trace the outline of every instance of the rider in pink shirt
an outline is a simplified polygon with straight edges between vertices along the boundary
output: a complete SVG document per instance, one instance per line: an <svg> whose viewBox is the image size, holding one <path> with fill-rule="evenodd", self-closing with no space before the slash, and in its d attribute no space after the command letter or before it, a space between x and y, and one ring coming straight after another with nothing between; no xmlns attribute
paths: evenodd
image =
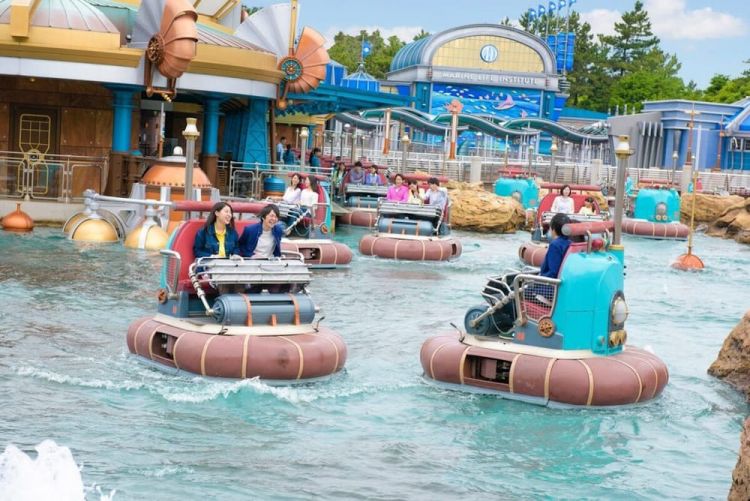
<svg viewBox="0 0 750 501"><path fill-rule="evenodd" d="M409 199L409 191L408 187L404 182L403 176L400 174L396 174L394 178L394 185L390 186L388 190L386 200L393 202L402 202L406 203Z"/></svg>

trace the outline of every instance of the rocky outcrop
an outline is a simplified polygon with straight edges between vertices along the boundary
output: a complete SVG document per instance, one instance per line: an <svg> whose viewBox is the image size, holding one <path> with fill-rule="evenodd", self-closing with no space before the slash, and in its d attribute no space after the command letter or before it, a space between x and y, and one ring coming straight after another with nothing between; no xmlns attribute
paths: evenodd
<svg viewBox="0 0 750 501"><path fill-rule="evenodd" d="M750 399L750 311L748 311L737 325L729 334L725 340L717 358L708 369L708 373L727 382L741 391Z"/></svg>
<svg viewBox="0 0 750 501"><path fill-rule="evenodd" d="M744 201L744 198L736 195L724 196L699 193L696 196L695 223L712 223L724 213L728 208ZM680 206L681 219L683 223L689 224L693 200L693 193L686 193L681 196L681 208Z"/></svg>
<svg viewBox="0 0 750 501"><path fill-rule="evenodd" d="M475 184L451 181L447 185L452 203L451 210L451 226L456 229L464 229L482 232L512 233L524 226L526 219L526 214L521 204L511 197L501 197L486 191L480 183Z"/></svg>
<svg viewBox="0 0 750 501"><path fill-rule="evenodd" d="M732 484L728 498L729 501L745 501L750 499L750 418L745 420L740 439L739 457L732 474Z"/></svg>
<svg viewBox="0 0 750 501"><path fill-rule="evenodd" d="M725 209L718 218L709 227L705 233L710 236L716 236L724 238L734 238L738 243L750 244L750 198L741 201Z"/></svg>

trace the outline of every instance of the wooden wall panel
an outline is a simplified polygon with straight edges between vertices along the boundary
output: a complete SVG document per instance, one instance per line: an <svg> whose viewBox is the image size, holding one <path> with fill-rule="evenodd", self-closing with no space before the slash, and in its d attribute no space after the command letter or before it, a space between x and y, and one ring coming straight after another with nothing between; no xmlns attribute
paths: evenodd
<svg viewBox="0 0 750 501"><path fill-rule="evenodd" d="M113 110L96 110L96 129L95 146L99 148L103 148L107 150L111 149L113 128Z"/></svg>
<svg viewBox="0 0 750 501"><path fill-rule="evenodd" d="M70 147L83 147L87 148L95 146L96 132L96 111L88 109L68 108L63 108L61 116L61 148Z"/></svg>
<svg viewBox="0 0 750 501"><path fill-rule="evenodd" d="M0 151L6 151L9 149L10 139L10 107L8 102L0 102Z"/></svg>

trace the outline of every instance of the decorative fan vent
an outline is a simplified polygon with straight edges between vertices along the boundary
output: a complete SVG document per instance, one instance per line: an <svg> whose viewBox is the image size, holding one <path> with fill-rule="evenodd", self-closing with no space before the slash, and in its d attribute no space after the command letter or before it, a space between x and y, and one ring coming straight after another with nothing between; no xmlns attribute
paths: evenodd
<svg viewBox="0 0 750 501"><path fill-rule="evenodd" d="M280 91L280 99L285 98L287 92L300 93L306 93L316 88L326 75L326 66L330 61L327 51L324 46L325 40L321 34L307 26L303 30L296 48L291 55L283 58L278 65L284 74L284 79Z"/></svg>
<svg viewBox="0 0 750 501"><path fill-rule="evenodd" d="M187 70L190 63L195 56L198 39L198 34L196 24L198 16L193 6L188 0L166 0L159 32L151 37L147 45L144 76L147 96L151 96L155 92L172 97L176 96L176 80ZM152 84L154 67L167 79L167 88L154 88Z"/></svg>

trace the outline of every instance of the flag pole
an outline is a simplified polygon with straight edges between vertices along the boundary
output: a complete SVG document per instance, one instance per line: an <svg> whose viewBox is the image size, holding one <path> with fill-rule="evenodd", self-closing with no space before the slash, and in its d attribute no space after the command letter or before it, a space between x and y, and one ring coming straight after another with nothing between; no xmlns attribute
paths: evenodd
<svg viewBox="0 0 750 501"><path fill-rule="evenodd" d="M569 26L570 8L570 4L566 4L566 17L565 40L564 56L563 69L563 75L567 75L567 59L569 43Z"/></svg>

